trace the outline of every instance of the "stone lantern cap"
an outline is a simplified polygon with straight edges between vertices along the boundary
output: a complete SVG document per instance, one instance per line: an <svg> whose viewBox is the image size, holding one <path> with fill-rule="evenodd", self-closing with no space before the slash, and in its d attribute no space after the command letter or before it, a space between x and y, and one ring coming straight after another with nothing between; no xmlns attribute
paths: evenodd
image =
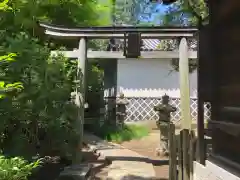
<svg viewBox="0 0 240 180"><path fill-rule="evenodd" d="M129 103L125 98L123 93L120 93L120 95L116 102L117 105L127 105Z"/></svg>

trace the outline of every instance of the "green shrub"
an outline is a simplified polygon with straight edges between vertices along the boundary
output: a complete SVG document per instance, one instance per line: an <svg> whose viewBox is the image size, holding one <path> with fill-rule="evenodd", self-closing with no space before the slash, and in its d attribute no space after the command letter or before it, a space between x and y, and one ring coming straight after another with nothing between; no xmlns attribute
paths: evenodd
<svg viewBox="0 0 240 180"><path fill-rule="evenodd" d="M5 0L0 2L0 9L1 13L0 24L0 107L0 149L6 154L13 156L23 156L28 159L37 154L41 156L71 156L76 149L78 141L79 132L75 122L77 113L75 105L71 100L70 94L76 89L77 83L74 79L76 75L76 62L60 56L49 58L50 50L57 50L59 47L64 46L71 49L76 47L78 40L68 40L62 39L58 40L47 37L39 26L38 20L55 24L72 25L99 25L103 23L103 19L98 20L99 12L103 12L102 5L94 1L80 1L76 0L70 1L67 0L47 1L22 0L12 1ZM90 79L90 84L94 85L89 88L92 93L97 91L100 80L93 75L101 73L96 69L90 69L94 72ZM15 56L13 63L5 63L6 60L12 60L6 54L13 52ZM16 89L20 89L23 91L6 91L13 87ZM99 97L97 92L94 96L90 94L88 97ZM90 49L93 45L97 47L97 43L92 43ZM20 82L23 84L10 84L15 82ZM88 101L94 102L94 98Z"/></svg>
<svg viewBox="0 0 240 180"><path fill-rule="evenodd" d="M18 91L23 89L22 83L19 82L11 83L6 84L4 81L0 81L0 99L5 97L7 93L17 90ZM1 56L0 57L0 65L1 65L12 62L16 59L13 58L17 56L16 55L15 53L9 53L9 54ZM1 8L1 3L0 6Z"/></svg>
<svg viewBox="0 0 240 180"><path fill-rule="evenodd" d="M94 130L96 134L106 140L114 142L120 143L124 141L128 141L134 139L138 139L148 135L149 133L149 129L146 127L139 125L124 125L124 127L122 128L113 127L108 125L105 125L100 128L97 128Z"/></svg>
<svg viewBox="0 0 240 180"><path fill-rule="evenodd" d="M75 89L76 83L73 81L76 73L76 61L71 61L61 56L49 57L50 49L45 46L40 45L37 40L30 37L25 33L21 33L12 37L8 37L4 46L4 52L17 52L16 61L0 66L0 79L7 83L16 82L22 82L24 89L19 93L10 92L6 98L0 100L0 120L1 118L0 128L1 136L0 147L3 152L13 156L23 156L28 159L37 154L41 156L51 155L60 156L71 156L75 150L78 134L79 133L75 125L76 117L76 108L70 97L71 92Z"/></svg>
<svg viewBox="0 0 240 180"><path fill-rule="evenodd" d="M104 75L103 71L98 64L99 63L93 62L89 62L88 66L87 79L87 90L85 95L86 99L87 104L88 102L89 107L85 113L85 117L88 118L99 117L100 113L100 109L103 105L104 107L103 96L103 79Z"/></svg>
<svg viewBox="0 0 240 180"><path fill-rule="evenodd" d="M32 163L30 163L22 158L18 157L10 158L6 158L6 157L1 155L0 158L0 179L3 180L27 180L28 176L32 173L32 171L40 165L40 161L39 160Z"/></svg>

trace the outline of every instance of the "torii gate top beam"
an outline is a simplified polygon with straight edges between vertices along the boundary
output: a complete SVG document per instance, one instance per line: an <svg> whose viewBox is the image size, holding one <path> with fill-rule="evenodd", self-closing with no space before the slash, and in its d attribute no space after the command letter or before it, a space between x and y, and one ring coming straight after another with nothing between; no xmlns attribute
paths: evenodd
<svg viewBox="0 0 240 180"><path fill-rule="evenodd" d="M89 38L98 39L121 38L125 38L128 33L140 33L142 39L166 38L181 37L193 37L198 30L197 28L193 27L166 27L150 26L130 27L115 26L103 27L85 27L67 28L59 26L53 25L49 25L44 23L40 23L40 26L44 28L46 34L54 36L69 37L85 37Z"/></svg>

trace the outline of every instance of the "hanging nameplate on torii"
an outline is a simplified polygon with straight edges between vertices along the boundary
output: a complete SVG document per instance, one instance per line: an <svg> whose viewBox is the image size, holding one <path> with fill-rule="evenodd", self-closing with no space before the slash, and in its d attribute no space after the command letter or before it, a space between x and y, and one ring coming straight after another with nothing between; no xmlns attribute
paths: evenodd
<svg viewBox="0 0 240 180"><path fill-rule="evenodd" d="M125 43L125 54L126 58L137 58L141 56L141 46L142 48L141 34L139 33L129 33L127 36L127 46Z"/></svg>

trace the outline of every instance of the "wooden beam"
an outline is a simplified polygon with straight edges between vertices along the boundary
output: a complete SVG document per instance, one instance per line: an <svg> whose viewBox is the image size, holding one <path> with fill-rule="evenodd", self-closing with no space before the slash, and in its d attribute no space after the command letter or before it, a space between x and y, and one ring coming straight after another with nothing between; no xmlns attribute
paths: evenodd
<svg viewBox="0 0 240 180"><path fill-rule="evenodd" d="M141 57L138 58L155 59L168 59L179 58L179 52L177 51L145 51L141 52ZM123 54L123 52L117 51L109 52L111 51L88 51L87 54L87 58L91 58L113 59L122 59L126 58ZM65 57L72 58L78 58L80 54L81 54L79 50L76 50L72 51L51 51L51 55L57 55L58 53L62 53ZM188 58L195 59L197 58L197 52L195 51L188 51L187 54Z"/></svg>

